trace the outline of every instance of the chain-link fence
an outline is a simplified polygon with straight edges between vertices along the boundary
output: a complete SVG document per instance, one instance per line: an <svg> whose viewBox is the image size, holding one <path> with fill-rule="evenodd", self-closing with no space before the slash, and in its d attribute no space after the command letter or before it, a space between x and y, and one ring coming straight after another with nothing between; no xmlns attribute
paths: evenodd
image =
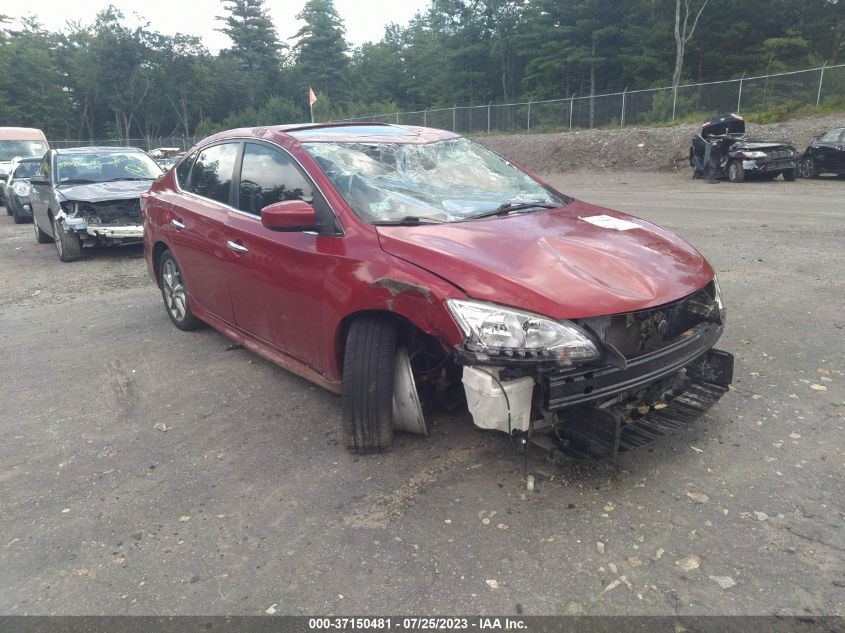
<svg viewBox="0 0 845 633"><path fill-rule="evenodd" d="M138 147L148 151L157 148L178 148L183 151L193 146L201 138L195 137L145 137L147 138L76 140L61 140L49 139L50 146L55 149L85 146L110 147Z"/></svg>
<svg viewBox="0 0 845 633"><path fill-rule="evenodd" d="M356 117L344 120L353 121L378 121L408 125L419 125L450 130L463 134L506 133L527 133L633 125L642 126L690 120L699 121L717 114L730 112L750 114L831 105L845 105L845 64L811 69L681 86L636 90L590 96L574 95L567 98L517 103L458 106L409 112L398 112Z"/></svg>

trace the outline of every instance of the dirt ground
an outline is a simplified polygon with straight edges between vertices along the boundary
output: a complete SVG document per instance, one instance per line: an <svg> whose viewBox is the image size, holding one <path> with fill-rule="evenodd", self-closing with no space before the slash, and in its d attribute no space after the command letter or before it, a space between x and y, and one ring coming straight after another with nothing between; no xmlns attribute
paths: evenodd
<svg viewBox="0 0 845 633"><path fill-rule="evenodd" d="M580 130L550 134L480 137L476 140L532 171L552 173L592 170L600 172L610 169L618 171L653 171L686 173L689 169L688 150L694 135L700 131L702 124L657 128L644 128L628 127L616 129ZM782 123L760 125L748 122L747 131L752 137L769 140L787 140L802 153L812 139L826 130L845 126L845 114L789 120Z"/></svg>
<svg viewBox="0 0 845 633"><path fill-rule="evenodd" d="M59 263L53 245L36 245L30 224L18 226L0 213L0 544L0 614L260 614L389 613L446 614L845 614L845 432L845 180L706 185L683 174L579 173L549 175L551 183L580 198L638 214L677 232L702 250L719 273L730 319L720 346L736 355L735 387L701 422L610 464L558 467L531 458L528 469L539 478L536 493L526 493L521 463L504 436L476 429L467 414L437 415L431 439L401 436L394 451L378 457L354 458L339 445L339 399L239 348L211 329L181 333L169 323L138 249L100 251L74 264Z"/></svg>

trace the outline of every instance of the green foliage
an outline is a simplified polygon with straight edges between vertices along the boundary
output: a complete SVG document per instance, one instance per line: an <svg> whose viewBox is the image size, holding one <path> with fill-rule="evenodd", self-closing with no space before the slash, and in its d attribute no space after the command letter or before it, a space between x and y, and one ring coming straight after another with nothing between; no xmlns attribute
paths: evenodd
<svg viewBox="0 0 845 633"><path fill-rule="evenodd" d="M17 28L0 15L0 120L5 124L42 127L51 138L144 140L159 136L194 136L229 127L275 124L309 119L307 88L312 85L320 98L313 109L316 120L342 119L401 110L412 111L445 107L546 99L669 85L674 64L674 0L433 0L405 25L389 24L381 40L349 50L342 21L332 0L305 0L298 16L304 23L290 49L279 40L263 0L221 0L220 30L231 39L231 47L212 56L195 36L159 34L147 25L129 26L120 11L109 5L89 25L71 25L59 32L49 32L30 19ZM829 0L710 0L685 54L683 83L715 80L845 61L845 2ZM786 76L768 81L747 82L741 109L767 121L804 113L813 89L801 76ZM669 90L636 97L636 121L657 124L671 119L672 95ZM695 90L679 90L676 119L700 119L715 106ZM532 108L533 130L568 128L566 106L548 104ZM845 88L845 72L826 74L821 110L840 107ZM498 111L491 125L513 128L528 120L525 107ZM574 125L586 126L595 116L589 100L581 100ZM472 129L487 130L483 109L462 112ZM451 113L428 113L428 124L452 127ZM603 112L594 122L609 121L616 112ZM422 117L408 115L401 122L422 122Z"/></svg>

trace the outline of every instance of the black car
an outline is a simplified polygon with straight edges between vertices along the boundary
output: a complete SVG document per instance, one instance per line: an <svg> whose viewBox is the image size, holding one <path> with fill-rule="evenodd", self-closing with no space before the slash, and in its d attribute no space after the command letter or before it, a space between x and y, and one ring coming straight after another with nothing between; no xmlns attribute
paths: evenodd
<svg viewBox="0 0 845 633"><path fill-rule="evenodd" d="M694 170L694 177L715 180L726 178L732 182L741 182L747 177L771 180L782 174L784 180L792 181L796 179L799 155L793 145L782 141L771 141L754 139L747 136L744 118L734 114L716 116L703 124L701 133L696 135L689 150L689 161Z"/></svg>
<svg viewBox="0 0 845 633"><path fill-rule="evenodd" d="M82 258L83 248L139 243L143 238L143 227L140 212L140 197L163 172L151 157L138 148L87 147L80 148L49 150L41 161L38 172L29 179L33 190L30 195L37 242L44 243L54 240L60 260L67 262Z"/></svg>
<svg viewBox="0 0 845 633"><path fill-rule="evenodd" d="M824 173L834 173L840 175L845 175L845 128L838 128L827 131L815 138L806 149L800 163L801 176L807 178L814 178Z"/></svg>
<svg viewBox="0 0 845 633"><path fill-rule="evenodd" d="M31 186L29 180L37 171L41 162L41 158L24 158L13 161L13 170L8 182L6 202L7 215L13 216L15 224L20 224L32 221L32 210L30 199Z"/></svg>

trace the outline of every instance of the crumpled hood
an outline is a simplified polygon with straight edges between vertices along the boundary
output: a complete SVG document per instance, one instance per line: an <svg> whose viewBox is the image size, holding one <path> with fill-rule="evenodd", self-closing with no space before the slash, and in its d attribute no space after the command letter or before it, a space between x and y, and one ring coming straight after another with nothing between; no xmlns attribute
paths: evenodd
<svg viewBox="0 0 845 633"><path fill-rule="evenodd" d="M793 146L785 142L771 141L762 141L751 140L747 141L742 141L734 144L731 148L733 150L753 150L751 151L760 150L785 148L794 149Z"/></svg>
<svg viewBox="0 0 845 633"><path fill-rule="evenodd" d="M576 200L561 209L449 224L377 228L382 248L388 253L417 265L449 281L474 298L520 308L559 319L581 318L633 311L661 305L682 298L704 287L714 275L713 271L702 255L687 243L669 232L643 220Z"/></svg>
<svg viewBox="0 0 845 633"><path fill-rule="evenodd" d="M106 201L136 198L148 190L154 181L149 179L142 181L120 181L71 185L58 185L57 190L64 199L69 201L86 202L94 203Z"/></svg>

